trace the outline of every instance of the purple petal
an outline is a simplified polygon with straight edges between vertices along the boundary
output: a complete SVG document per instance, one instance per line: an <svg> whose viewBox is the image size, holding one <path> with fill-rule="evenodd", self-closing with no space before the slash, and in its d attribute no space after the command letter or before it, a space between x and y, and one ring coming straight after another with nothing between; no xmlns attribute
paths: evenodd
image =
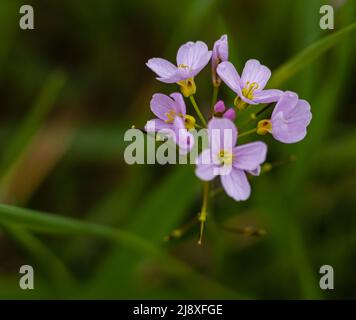
<svg viewBox="0 0 356 320"><path fill-rule="evenodd" d="M196 160L196 168L195 173L199 179L203 180L204 181L209 181L213 179L214 179L215 175L214 170L215 167L212 161L211 156L211 151L210 149L206 149L200 154Z"/></svg>
<svg viewBox="0 0 356 320"><path fill-rule="evenodd" d="M278 101L281 96L283 93L283 91L275 89L267 89L269 90L256 91L253 95L253 101L257 103L269 103Z"/></svg>
<svg viewBox="0 0 356 320"><path fill-rule="evenodd" d="M210 146L213 151L213 153L222 150L230 150L232 153L232 148L236 145L237 139L237 129L235 125L231 120L223 118L212 118L208 124L208 128L209 140Z"/></svg>
<svg viewBox="0 0 356 320"><path fill-rule="evenodd" d="M234 148L234 159L233 166L238 169L250 171L253 171L265 161L267 152L267 146L265 143L257 141L259 142L254 142L242 145Z"/></svg>
<svg viewBox="0 0 356 320"><path fill-rule="evenodd" d="M147 122L145 126L145 131L148 132L156 132L160 130L163 130L168 129L172 130L173 127L172 124L168 124L164 121L160 119L154 119L147 121Z"/></svg>
<svg viewBox="0 0 356 320"><path fill-rule="evenodd" d="M247 170L245 171L252 175L255 176L259 176L261 172L261 166L259 166L253 170Z"/></svg>
<svg viewBox="0 0 356 320"><path fill-rule="evenodd" d="M177 67L175 66L170 62L164 59L160 58L152 58L145 64L160 77L156 78L162 82L169 83L174 83L178 81L179 77L177 74Z"/></svg>
<svg viewBox="0 0 356 320"><path fill-rule="evenodd" d="M179 113L183 115L186 115L186 107L183 96L181 93L175 92L177 93L173 93L169 96L171 96L175 102L176 109L175 110Z"/></svg>
<svg viewBox="0 0 356 320"><path fill-rule="evenodd" d="M172 117L179 115L186 115L186 108L183 97L180 93L172 93L170 97L160 93L156 93L158 94L154 94L151 100L150 105L152 112L160 119L165 121L173 118L168 118L167 114L171 113Z"/></svg>
<svg viewBox="0 0 356 320"><path fill-rule="evenodd" d="M250 185L247 179L246 175L242 170L234 169L233 169L229 175L222 175L221 178L221 182L224 189L227 194L234 199L234 200L239 201L245 200L249 198L251 191Z"/></svg>
<svg viewBox="0 0 356 320"><path fill-rule="evenodd" d="M207 54L209 55L209 59L207 60L210 60L211 52L209 53L207 45L203 42L202 41L201 41L194 42L188 42L180 47L177 54L177 62L178 68L181 64L182 65L189 67L186 69L192 70L197 68L200 67L202 62L201 59L206 59Z"/></svg>
<svg viewBox="0 0 356 320"><path fill-rule="evenodd" d="M214 43L212 54L212 66L214 70L215 70L219 62L223 62L228 60L228 42L227 35L223 35L221 38Z"/></svg>
<svg viewBox="0 0 356 320"><path fill-rule="evenodd" d="M275 139L284 143L295 143L303 139L306 135L307 131L307 127L312 119L312 115L310 111L310 106L308 102L304 100L298 100L294 107L292 106L295 101L291 100L291 105L284 105L285 101L286 100L282 101L286 111L282 112L283 108L280 104L278 107L279 112L275 114L275 111L271 120L272 124L272 134Z"/></svg>
<svg viewBox="0 0 356 320"><path fill-rule="evenodd" d="M217 46L218 55L221 61L227 61L228 59L228 39L227 35L223 35L218 41L219 42Z"/></svg>
<svg viewBox="0 0 356 320"><path fill-rule="evenodd" d="M224 81L227 86L237 94L240 96L242 95L241 90L241 80L239 75L235 68L231 62L226 61L221 63L220 63L217 68L217 72L220 78Z"/></svg>
<svg viewBox="0 0 356 320"><path fill-rule="evenodd" d="M242 73L241 80L244 86L245 86L247 82L251 83L255 82L259 85L258 90L262 90L265 86L269 79L271 75L271 73L270 69L263 65L261 65L259 61L255 59L251 59L246 62L246 63Z"/></svg>
<svg viewBox="0 0 356 320"><path fill-rule="evenodd" d="M175 143L179 146L179 150L181 154L185 154L191 150L193 148L194 144L194 137L185 127L183 118L177 117L174 120L173 124L174 132L175 133L172 138Z"/></svg>
<svg viewBox="0 0 356 320"><path fill-rule="evenodd" d="M298 101L298 96L296 93L289 91L285 91L281 96L273 111L271 118L272 120L278 113L282 112L283 114L287 114L294 108Z"/></svg>

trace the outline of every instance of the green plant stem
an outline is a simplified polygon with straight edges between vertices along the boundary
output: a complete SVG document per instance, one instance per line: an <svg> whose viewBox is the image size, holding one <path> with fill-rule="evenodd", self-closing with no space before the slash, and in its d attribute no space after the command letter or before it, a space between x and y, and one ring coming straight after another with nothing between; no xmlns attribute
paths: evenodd
<svg viewBox="0 0 356 320"><path fill-rule="evenodd" d="M200 245L202 244L202 240L203 236L205 223L207 216L208 209L209 193L209 182L204 182L203 185L203 198L201 211L198 219L200 222L200 234L198 242L199 246Z"/></svg>
<svg viewBox="0 0 356 320"><path fill-rule="evenodd" d="M238 135L239 138L241 138L241 137L249 135L255 133L257 130L257 128L253 128L253 129L246 131Z"/></svg>
<svg viewBox="0 0 356 320"><path fill-rule="evenodd" d="M213 86L213 90L212 103L212 113L213 111L214 105L216 104L218 96L219 86Z"/></svg>
<svg viewBox="0 0 356 320"><path fill-rule="evenodd" d="M198 116L204 127L208 126L207 125L206 121L199 108L197 104L193 95L192 95L190 96L189 97L189 98Z"/></svg>
<svg viewBox="0 0 356 320"><path fill-rule="evenodd" d="M251 114L251 119L255 120L257 117L266 111L272 106L273 106L274 103L271 103L267 105L263 107L263 108L256 112Z"/></svg>

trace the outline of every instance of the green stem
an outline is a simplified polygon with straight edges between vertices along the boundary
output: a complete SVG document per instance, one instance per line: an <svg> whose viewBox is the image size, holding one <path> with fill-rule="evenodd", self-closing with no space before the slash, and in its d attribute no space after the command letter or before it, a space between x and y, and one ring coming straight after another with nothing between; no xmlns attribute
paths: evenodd
<svg viewBox="0 0 356 320"><path fill-rule="evenodd" d="M214 86L213 89L212 104L212 111L213 109L213 108L217 101L218 96L219 86Z"/></svg>
<svg viewBox="0 0 356 320"><path fill-rule="evenodd" d="M252 128L254 129L249 130L238 135L239 138L241 138L241 137L249 135L255 133L257 130L257 128Z"/></svg>
<svg viewBox="0 0 356 320"><path fill-rule="evenodd" d="M207 125L206 121L201 112L197 104L193 95L192 95L190 96L189 97L189 98L199 118L203 125L206 127Z"/></svg>
<svg viewBox="0 0 356 320"><path fill-rule="evenodd" d="M256 118L270 108L274 103L271 103L265 106L260 110L256 112L251 114L250 117L251 115L251 119L255 120Z"/></svg>
<svg viewBox="0 0 356 320"><path fill-rule="evenodd" d="M209 193L209 182L204 182L203 185L203 198L201 211L198 219L200 222L200 234L198 242L199 246L200 245L202 244L202 240L203 236L205 223L207 216L208 207Z"/></svg>

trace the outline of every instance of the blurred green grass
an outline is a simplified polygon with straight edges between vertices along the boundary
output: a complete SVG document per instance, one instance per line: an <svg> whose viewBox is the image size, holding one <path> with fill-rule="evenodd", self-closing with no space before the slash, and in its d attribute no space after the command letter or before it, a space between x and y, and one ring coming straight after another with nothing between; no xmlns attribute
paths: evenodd
<svg viewBox="0 0 356 320"><path fill-rule="evenodd" d="M355 285L352 267L356 261L354 235L356 206L352 191L356 186L354 121L356 115L352 91L355 66L355 32L346 32L355 26L356 4L351 0L336 9L335 32L319 30L319 9L322 1L287 1L278 0L241 2L208 0L180 1L177 10L171 10L171 4L163 1L87 1L84 9L82 1L29 1L35 8L35 31L18 30L18 1L4 0L0 5L0 34L3 40L0 50L0 98L2 127L0 134L3 153L0 162L2 202L32 208L38 213L0 205L1 240L0 255L0 298L328 298L355 298ZM158 83L143 63L152 56L164 56L172 60L179 45L186 41L199 39L211 44L223 33L229 34L230 60L241 68L247 58L257 58L274 70L270 85L295 91L312 104L313 118L307 138L295 146L280 145L267 138L270 146L269 160L280 160L294 153L296 161L253 180L253 195L246 203L235 203L221 194L216 200L210 221L235 225L262 225L268 234L262 239L250 239L210 226L203 248L196 246L197 227L181 239L164 243L163 238L175 228L195 217L199 209L200 189L191 167L129 166L123 162L123 132L132 125L142 126L149 117L149 100L153 92L172 92L176 87ZM18 270L21 264L34 264L38 286L33 293L18 289ZM322 264L333 264L336 275L336 291L323 293L318 287L319 269ZM210 70L204 70L197 80L199 105L208 105L211 99ZM221 93L231 105L233 95L225 88Z"/></svg>

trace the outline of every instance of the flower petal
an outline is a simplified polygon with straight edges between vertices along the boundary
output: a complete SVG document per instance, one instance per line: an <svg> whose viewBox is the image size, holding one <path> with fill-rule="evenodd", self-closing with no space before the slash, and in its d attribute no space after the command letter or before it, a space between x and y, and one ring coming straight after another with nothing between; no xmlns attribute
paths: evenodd
<svg viewBox="0 0 356 320"><path fill-rule="evenodd" d="M223 62L228 60L228 40L227 35L223 35L220 39L215 42L213 47L212 54L212 67L215 71L218 64L218 63Z"/></svg>
<svg viewBox="0 0 356 320"><path fill-rule="evenodd" d="M160 130L163 130L168 129L172 130L173 127L172 124L168 124L164 121L160 119L154 119L147 121L147 122L145 126L145 131L148 132L156 132Z"/></svg>
<svg viewBox="0 0 356 320"><path fill-rule="evenodd" d="M269 103L278 101L281 96L282 96L283 92L283 91L276 89L270 89L266 90L256 91L253 95L253 101L257 103Z"/></svg>
<svg viewBox="0 0 356 320"><path fill-rule="evenodd" d="M234 148L233 152L234 154L234 159L233 166L238 169L250 171L254 170L258 167L265 161L267 152L267 145L262 142L258 141L239 146Z"/></svg>
<svg viewBox="0 0 356 320"><path fill-rule="evenodd" d="M172 137L173 141L178 145L180 153L182 154L186 154L188 152L193 148L194 144L194 137L185 127L183 118L177 117L174 120L173 124L174 132L175 133Z"/></svg>
<svg viewBox="0 0 356 320"><path fill-rule="evenodd" d="M272 123L272 134L275 139L284 143L295 143L301 141L306 136L307 132L307 127L312 119L312 115L310 111L310 106L308 102L304 100L299 100L293 109L289 110L288 106L289 113L285 114L281 111L273 116Z"/></svg>
<svg viewBox="0 0 356 320"><path fill-rule="evenodd" d="M206 149L200 154L196 160L196 168L195 173L199 179L203 180L204 181L209 181L213 179L214 179L215 175L214 170L215 167L212 161L211 156L211 151L210 149Z"/></svg>
<svg viewBox="0 0 356 320"><path fill-rule="evenodd" d="M273 119L275 115L276 115L281 112L284 114L288 114L296 105L298 102L298 95L295 93L290 91L286 91L281 95L279 100L274 109L272 114L271 119Z"/></svg>
<svg viewBox="0 0 356 320"><path fill-rule="evenodd" d="M190 41L180 47L177 54L177 63L178 67L181 65L187 66L190 70L195 69L199 64L200 59L206 55L209 51L207 46L204 42L200 41L195 42L195 43Z"/></svg>
<svg viewBox="0 0 356 320"><path fill-rule="evenodd" d="M217 68L217 72L220 78L224 81L227 86L237 94L240 96L242 95L241 88L241 80L239 75L232 63L228 61L227 61L220 63Z"/></svg>
<svg viewBox="0 0 356 320"><path fill-rule="evenodd" d="M228 59L228 39L227 35L223 35L218 41L217 48L218 56L221 61L227 61Z"/></svg>
<svg viewBox="0 0 356 320"><path fill-rule="evenodd" d="M174 83L179 81L179 76L177 73L177 67L175 66L170 62L164 59L160 58L151 58L153 59L149 59L146 65L159 76L157 79L163 82L168 83Z"/></svg>
<svg viewBox="0 0 356 320"><path fill-rule="evenodd" d="M261 166L259 166L253 170L247 170L246 172L254 176L259 176L261 172Z"/></svg>
<svg viewBox="0 0 356 320"><path fill-rule="evenodd" d="M251 192L251 188L244 171L236 169L232 169L231 173L227 175L222 175L221 178L220 176L222 185L226 193L235 200L237 201L241 201L245 200L249 198Z"/></svg>
<svg viewBox="0 0 356 320"><path fill-rule="evenodd" d="M272 129L272 134L275 139L284 143L294 143L303 139L307 133L306 128L310 123L312 116L309 103L304 100L298 100L298 96L295 92L285 91L277 103L271 117Z"/></svg>
<svg viewBox="0 0 356 320"><path fill-rule="evenodd" d="M217 118L213 117L208 123L208 127L209 141L210 147L213 151L213 153L222 150L226 150L232 152L232 148L236 145L237 139L237 129L234 123L230 119L222 118Z"/></svg>
<svg viewBox="0 0 356 320"><path fill-rule="evenodd" d="M170 95L173 99L175 102L175 107L178 114L186 115L186 107L183 96L181 93L175 92Z"/></svg>
<svg viewBox="0 0 356 320"><path fill-rule="evenodd" d="M247 61L245 65L242 73L241 80L244 86L245 86L247 81L251 83L256 82L259 86L257 90L262 90L265 86L269 79L271 75L271 73L270 69L263 65L261 65L259 61L255 59L251 59Z"/></svg>

